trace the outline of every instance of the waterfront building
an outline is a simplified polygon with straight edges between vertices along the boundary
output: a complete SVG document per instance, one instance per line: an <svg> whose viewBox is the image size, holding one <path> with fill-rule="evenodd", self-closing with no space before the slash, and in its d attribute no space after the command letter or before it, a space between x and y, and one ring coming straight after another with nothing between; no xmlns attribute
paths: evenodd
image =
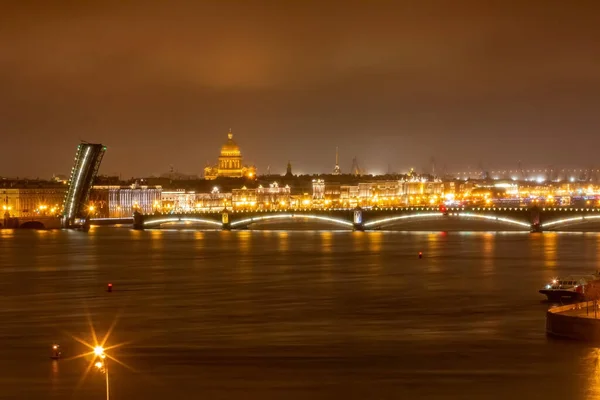
<svg viewBox="0 0 600 400"><path fill-rule="evenodd" d="M90 195L88 211L92 218L127 218L132 217L133 213L137 211L143 214L150 214L159 211L161 206L161 198L162 188L159 186L142 186L137 184L133 184L129 186L111 185L101 185L93 186Z"/></svg>
<svg viewBox="0 0 600 400"><path fill-rule="evenodd" d="M132 216L135 211L146 214L149 214L160 210L161 204L161 194L162 190L161 186L149 186L134 184L129 186L113 185L96 185L92 187L89 198L88 211L92 218L128 218Z"/></svg>
<svg viewBox="0 0 600 400"><path fill-rule="evenodd" d="M257 189L257 201L258 205L262 208L272 208L276 207L287 206L291 204L291 189L289 185L281 186L276 182L272 182L268 187L263 187L261 184Z"/></svg>
<svg viewBox="0 0 600 400"><path fill-rule="evenodd" d="M324 196L326 204L334 204L339 205L340 196L341 192L341 184L338 182L325 182Z"/></svg>
<svg viewBox="0 0 600 400"><path fill-rule="evenodd" d="M227 141L221 148L220 155L218 159L218 164L213 166L207 166L204 170L204 175L205 179L216 179L217 177L236 178L256 178L256 166L251 166L243 165L243 160L240 148L233 139L233 134L230 128L227 137Z"/></svg>
<svg viewBox="0 0 600 400"><path fill-rule="evenodd" d="M160 198L161 201L160 208L163 212L188 212L194 210L196 203L197 193L194 191L187 191L184 189L175 189L177 190L162 191Z"/></svg>
<svg viewBox="0 0 600 400"><path fill-rule="evenodd" d="M313 179L312 182L312 188L313 200L320 201L324 200L325 186L324 180L322 179Z"/></svg>
<svg viewBox="0 0 600 400"><path fill-rule="evenodd" d="M342 206L347 207L355 207L359 205L359 185L340 185L340 202Z"/></svg>
<svg viewBox="0 0 600 400"><path fill-rule="evenodd" d="M195 202L195 211L208 211L221 210L226 207L231 206L232 202L232 193L221 193L217 187L214 187L210 193L196 193Z"/></svg>
<svg viewBox="0 0 600 400"><path fill-rule="evenodd" d="M232 189L232 206L237 209L244 208L252 208L256 207L257 203L257 188L249 189L244 186L240 189Z"/></svg>
<svg viewBox="0 0 600 400"><path fill-rule="evenodd" d="M48 216L59 215L66 192L66 187L59 185L55 185L52 187L22 187L0 188L0 202L2 210L3 217L21 217Z"/></svg>

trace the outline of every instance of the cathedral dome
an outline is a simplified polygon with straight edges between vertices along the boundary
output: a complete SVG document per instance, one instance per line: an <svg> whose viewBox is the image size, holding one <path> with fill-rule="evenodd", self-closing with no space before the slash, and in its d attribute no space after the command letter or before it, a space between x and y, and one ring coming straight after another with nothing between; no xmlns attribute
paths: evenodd
<svg viewBox="0 0 600 400"><path fill-rule="evenodd" d="M232 130L229 130L228 135L228 139L226 143L221 147L221 156L223 157L240 156L241 152L239 147L233 139L233 135L231 131Z"/></svg>

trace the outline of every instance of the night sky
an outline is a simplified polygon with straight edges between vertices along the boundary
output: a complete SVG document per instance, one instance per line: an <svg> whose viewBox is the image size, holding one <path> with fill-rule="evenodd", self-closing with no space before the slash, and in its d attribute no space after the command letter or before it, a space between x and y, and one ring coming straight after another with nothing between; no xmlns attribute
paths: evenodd
<svg viewBox="0 0 600 400"><path fill-rule="evenodd" d="M247 162L256 164L260 171L284 172L289 158L296 173L330 172L334 165L335 147L339 145L342 170L349 171L354 155L368 172L403 171L412 166L421 171L435 157L437 165L453 172L476 166L515 168L520 159L524 166L599 166L600 138L600 6L593 1L270 1L179 1L77 2L16 0L3 2L0 23L0 176L48 177L69 172L78 140L104 143L108 148L100 173L130 176L158 174L168 171L171 164L179 172L200 174L207 161L214 163L231 127Z"/></svg>

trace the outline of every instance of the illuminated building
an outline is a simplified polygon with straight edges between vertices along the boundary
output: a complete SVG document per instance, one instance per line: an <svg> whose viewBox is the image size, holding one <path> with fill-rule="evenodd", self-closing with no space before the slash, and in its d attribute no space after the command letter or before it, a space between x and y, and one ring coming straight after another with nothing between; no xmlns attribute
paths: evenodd
<svg viewBox="0 0 600 400"><path fill-rule="evenodd" d="M290 187L286 185L282 187L276 182L274 182L268 186L270 187L264 187L261 185L255 189L251 189L244 187L240 189L233 189L232 192L231 201L233 208L240 209L248 208L269 209L275 209L286 208L292 205L291 198L291 191Z"/></svg>
<svg viewBox="0 0 600 400"><path fill-rule="evenodd" d="M136 211L145 214L150 214L159 210L162 192L161 186L152 187L134 185L130 187L122 188L114 188L109 190L109 217L130 217Z"/></svg>
<svg viewBox="0 0 600 400"><path fill-rule="evenodd" d="M335 182L336 183L327 183L325 184L324 193L324 197L326 202L334 203L338 205L339 205L340 196L341 192L341 186L339 183Z"/></svg>
<svg viewBox="0 0 600 400"><path fill-rule="evenodd" d="M195 191L187 191L184 189L175 189L177 190L165 191L161 191L161 208L163 212L187 212L192 210L195 208L197 195Z"/></svg>
<svg viewBox="0 0 600 400"><path fill-rule="evenodd" d="M62 204L66 191L65 187L58 186L50 188L0 188L0 206L3 217L18 217L49 216L58 215L62 208Z"/></svg>
<svg viewBox="0 0 600 400"><path fill-rule="evenodd" d="M217 187L214 187L210 193L197 193L195 197L195 211L206 211L221 210L228 206L231 206L232 202L232 193L221 193Z"/></svg>
<svg viewBox="0 0 600 400"><path fill-rule="evenodd" d="M221 147L221 151L218 160L218 164L213 166L207 166L204 170L204 175L205 179L216 179L217 177L240 178L244 177L248 178L252 178L256 177L256 168L253 166L244 166L240 148L233 139L233 134L231 130L228 131L226 143Z"/></svg>
<svg viewBox="0 0 600 400"><path fill-rule="evenodd" d="M325 186L324 180L320 179L312 179L312 184L313 200L324 200Z"/></svg>
<svg viewBox="0 0 600 400"><path fill-rule="evenodd" d="M290 205L291 189L288 185L282 187L276 182L274 182L266 188L261 185L260 184L257 190L257 201L260 207L265 208L271 208L285 206Z"/></svg>
<svg viewBox="0 0 600 400"><path fill-rule="evenodd" d="M149 214L160 211L162 187L158 186L141 186L133 183L131 186L110 185L106 186L102 185L94 186L91 191L88 206L88 210L92 218L127 218L132 217L133 213L137 211L143 214Z"/></svg>
<svg viewBox="0 0 600 400"><path fill-rule="evenodd" d="M257 201L257 189L249 189L244 186L240 189L232 189L232 204L233 208L251 208L256 207Z"/></svg>
<svg viewBox="0 0 600 400"><path fill-rule="evenodd" d="M340 185L340 201L343 206L348 207L355 207L358 205L359 191L359 186L351 185Z"/></svg>

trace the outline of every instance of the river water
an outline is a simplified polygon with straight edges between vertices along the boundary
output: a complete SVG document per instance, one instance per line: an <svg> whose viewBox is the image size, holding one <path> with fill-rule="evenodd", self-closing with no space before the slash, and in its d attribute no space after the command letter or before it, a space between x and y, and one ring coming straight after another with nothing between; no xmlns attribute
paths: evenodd
<svg viewBox="0 0 600 400"><path fill-rule="evenodd" d="M108 351L108 373L111 399L400 399L600 398L600 350L584 344L547 338L544 329L546 304L536 290L555 276L600 269L600 235L592 233L513 233L292 231L243 231L237 232L174 230L132 231L128 229L103 227L86 233L65 231L0 231L0 399L104 399L105 375L90 364L91 356L75 358L89 350L75 338L94 344L90 323L100 340L115 323L104 347L121 345ZM64 359L54 362L49 357L52 343L60 343ZM107 283L113 283L113 293L106 292Z"/></svg>

